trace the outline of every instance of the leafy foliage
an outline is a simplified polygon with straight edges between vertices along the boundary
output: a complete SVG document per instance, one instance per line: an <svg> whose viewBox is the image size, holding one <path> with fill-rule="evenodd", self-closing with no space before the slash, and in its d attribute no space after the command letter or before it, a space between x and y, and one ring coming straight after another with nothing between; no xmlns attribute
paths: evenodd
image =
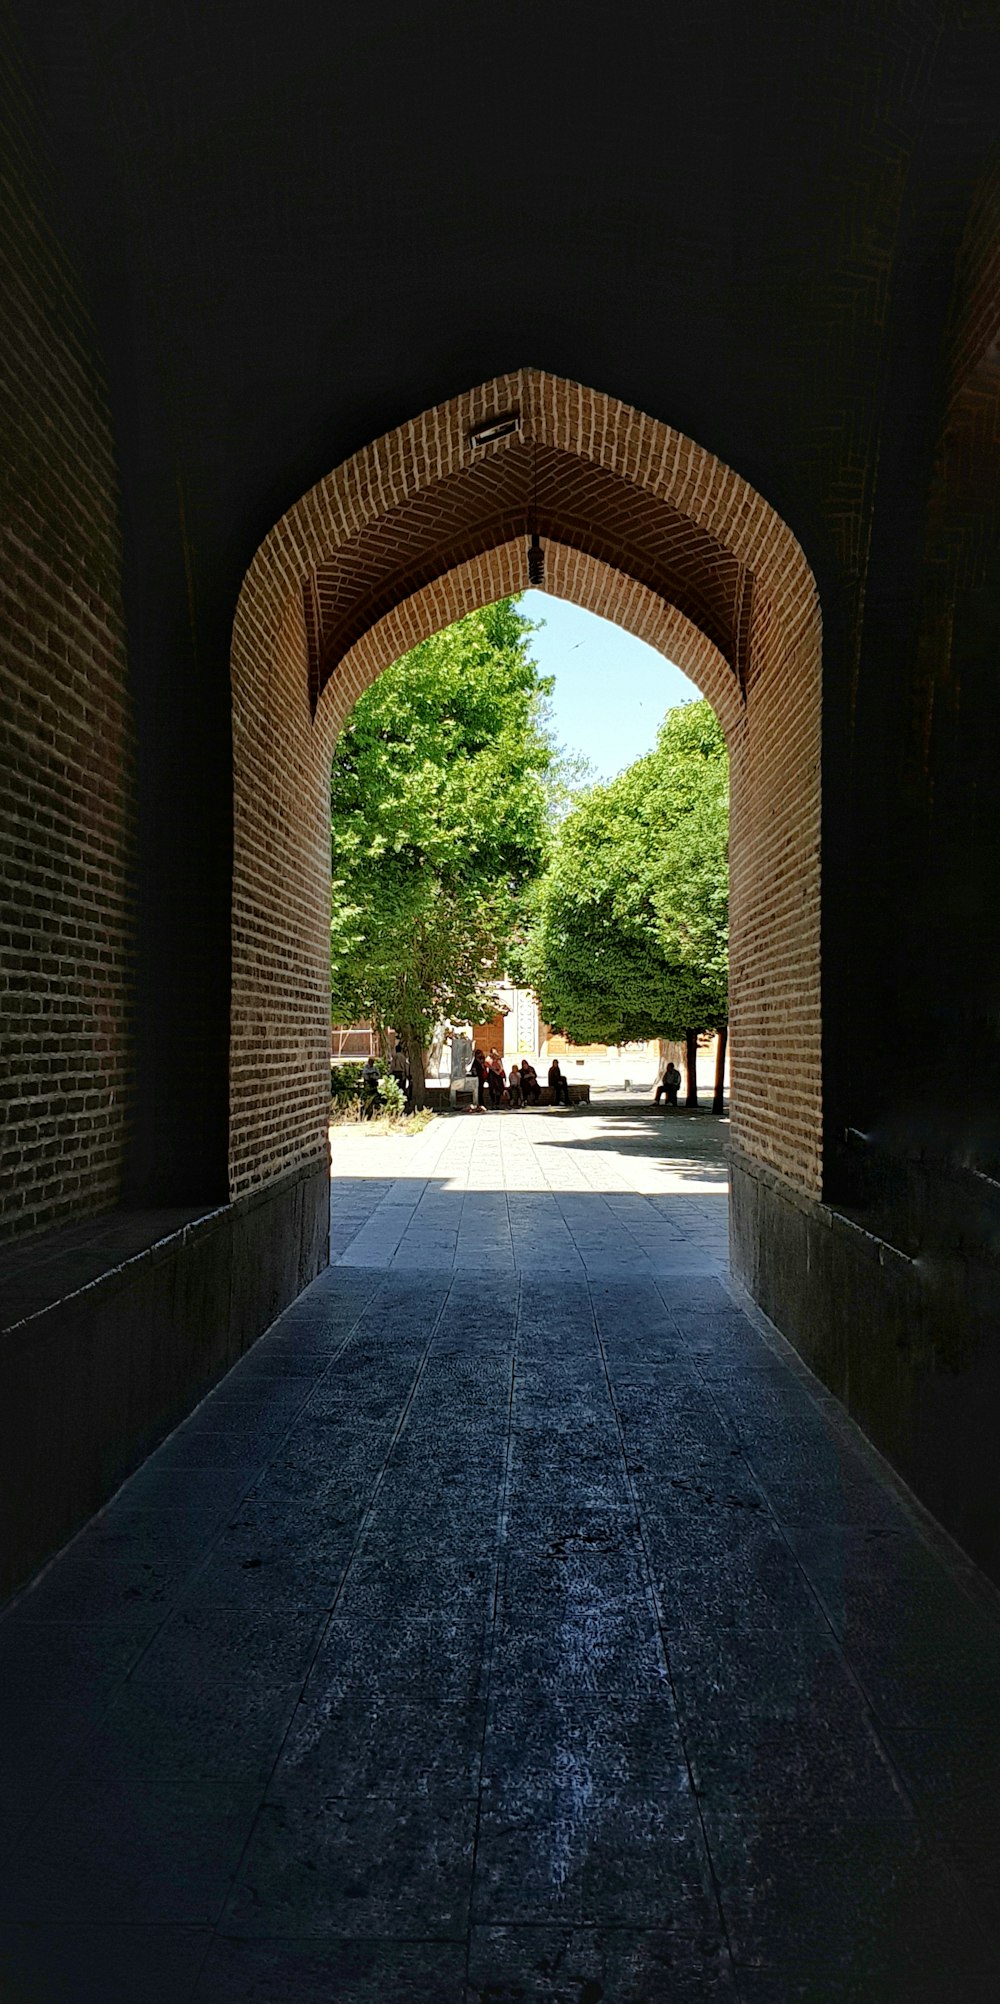
<svg viewBox="0 0 1000 2004"><path fill-rule="evenodd" d="M348 1061L337 1065L331 1065L330 1080L330 1096L333 1106L338 1110L344 1109L359 1097L361 1086L362 1063L358 1061Z"/></svg>
<svg viewBox="0 0 1000 2004"><path fill-rule="evenodd" d="M710 1029L726 1022L728 941L728 764L723 734L709 703L698 701L666 713L654 752L630 766L609 785L590 788L562 824L554 854L536 895L533 923L521 967L538 992L544 1018L576 1040L618 1042L654 1036L682 1037L689 1028Z"/></svg>
<svg viewBox="0 0 1000 2004"><path fill-rule="evenodd" d="M548 836L547 777L555 759L541 710L552 683L541 677L527 650L532 626L508 598L469 616L425 642L395 664L360 698L335 749L331 779L331 847L332 851L331 976L333 1020L366 1019L399 1031L413 1056L442 1016L478 1021L493 1008L493 988L522 917L525 889L544 867Z"/></svg>
<svg viewBox="0 0 1000 2004"><path fill-rule="evenodd" d="M391 1118L400 1119L404 1116L406 1109L406 1099L404 1090L398 1079L390 1075L381 1078L379 1086L379 1097L387 1113Z"/></svg>

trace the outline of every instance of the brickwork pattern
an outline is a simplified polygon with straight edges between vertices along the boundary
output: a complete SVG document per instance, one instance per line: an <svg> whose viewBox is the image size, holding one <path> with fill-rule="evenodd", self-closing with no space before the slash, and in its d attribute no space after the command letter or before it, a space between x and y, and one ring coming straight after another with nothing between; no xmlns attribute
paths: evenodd
<svg viewBox="0 0 1000 2004"><path fill-rule="evenodd" d="M1000 336L1000 147L996 148L986 171L981 178L972 201L956 269L955 297L949 343L949 375L951 398L955 398L996 350Z"/></svg>
<svg viewBox="0 0 1000 2004"><path fill-rule="evenodd" d="M535 522L547 551L546 587L632 630L675 660L710 697L727 732L732 761L732 1069L735 1136L741 1148L808 1192L819 1193L821 1169L820 917L820 617L813 577L791 532L758 493L722 463L668 426L593 391L532 370L500 378L421 416L364 450L317 485L277 524L254 558L237 605L232 657L235 786L231 1175L235 1195L322 1148L328 1037L328 768L335 736L364 687L405 650L471 608L526 585L526 528ZM510 410L519 413L519 429L491 446L471 443L473 427Z"/></svg>
<svg viewBox="0 0 1000 2004"><path fill-rule="evenodd" d="M5 62L0 72L0 124L7 161L2 190L0 347L4 392L0 482L0 597L4 643L4 756L0 844L4 878L0 988L4 1112L0 1230L6 1238L105 1209L119 1194L129 1097L128 1018L133 754L127 697L115 467L104 393L93 363L93 338L67 262L44 217L45 190L30 139L31 125L19 75Z"/></svg>

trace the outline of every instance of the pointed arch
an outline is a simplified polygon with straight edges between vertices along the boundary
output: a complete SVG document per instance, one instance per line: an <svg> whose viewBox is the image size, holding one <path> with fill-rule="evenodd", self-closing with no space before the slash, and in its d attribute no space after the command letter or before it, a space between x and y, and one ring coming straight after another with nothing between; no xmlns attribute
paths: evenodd
<svg viewBox="0 0 1000 2004"><path fill-rule="evenodd" d="M820 857L821 627L815 581L791 529L740 476L686 436L616 400L537 370L522 370L481 385L380 438L320 481L276 525L257 552L240 592L233 634L234 854L230 1176L234 1196L317 1154L323 1145L329 1044L328 969L329 889L328 778L333 741L358 696L399 654L477 605L527 587L528 533L537 529L546 552L546 588L620 624L675 661L711 701L727 734L731 764L731 1014L734 1142L808 1195L819 1195L821 1178Z"/></svg>

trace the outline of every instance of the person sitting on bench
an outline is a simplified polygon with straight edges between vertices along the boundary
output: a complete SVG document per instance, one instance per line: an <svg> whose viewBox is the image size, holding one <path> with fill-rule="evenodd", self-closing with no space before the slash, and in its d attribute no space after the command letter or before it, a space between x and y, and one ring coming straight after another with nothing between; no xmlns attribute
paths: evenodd
<svg viewBox="0 0 1000 2004"><path fill-rule="evenodd" d="M530 1103L537 1106L540 1100L541 1092L534 1066L527 1060L523 1060L520 1069L520 1085L522 1097L525 1103Z"/></svg>
<svg viewBox="0 0 1000 2004"><path fill-rule="evenodd" d="M564 1104L569 1106L568 1083L561 1071L558 1059L554 1058L550 1065L548 1073L548 1083L550 1094L550 1100L553 1105Z"/></svg>
<svg viewBox="0 0 1000 2004"><path fill-rule="evenodd" d="M490 1061L486 1076L486 1082L488 1087L491 1107L497 1109L502 1105L506 1086L506 1075L499 1053L494 1050L491 1054Z"/></svg>
<svg viewBox="0 0 1000 2004"><path fill-rule="evenodd" d="M666 1068L661 1081L656 1090L655 1099L655 1105L659 1104L661 1097L665 1095L667 1106L677 1108L679 1091L682 1082L680 1070L670 1060Z"/></svg>

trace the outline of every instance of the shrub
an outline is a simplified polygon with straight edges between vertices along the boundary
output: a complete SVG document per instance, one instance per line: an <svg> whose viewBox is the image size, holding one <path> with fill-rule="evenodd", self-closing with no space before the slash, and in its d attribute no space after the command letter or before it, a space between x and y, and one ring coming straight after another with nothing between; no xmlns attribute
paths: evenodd
<svg viewBox="0 0 1000 2004"><path fill-rule="evenodd" d="M345 1111L360 1098L360 1087L363 1064L359 1061L353 1061L331 1066L330 1081L330 1096L332 1107L338 1111Z"/></svg>
<svg viewBox="0 0 1000 2004"><path fill-rule="evenodd" d="M391 1118L400 1118L405 1114L406 1100L404 1091L398 1080L391 1076L382 1076L380 1083L380 1096L386 1111Z"/></svg>
<svg viewBox="0 0 1000 2004"><path fill-rule="evenodd" d="M360 1112L363 1064L360 1060L331 1065L330 1082L330 1112L334 1119L343 1120L358 1116ZM406 1098L404 1090L396 1078L390 1074L384 1061L376 1058L375 1063L379 1078L379 1092L375 1113L396 1121L406 1115Z"/></svg>

